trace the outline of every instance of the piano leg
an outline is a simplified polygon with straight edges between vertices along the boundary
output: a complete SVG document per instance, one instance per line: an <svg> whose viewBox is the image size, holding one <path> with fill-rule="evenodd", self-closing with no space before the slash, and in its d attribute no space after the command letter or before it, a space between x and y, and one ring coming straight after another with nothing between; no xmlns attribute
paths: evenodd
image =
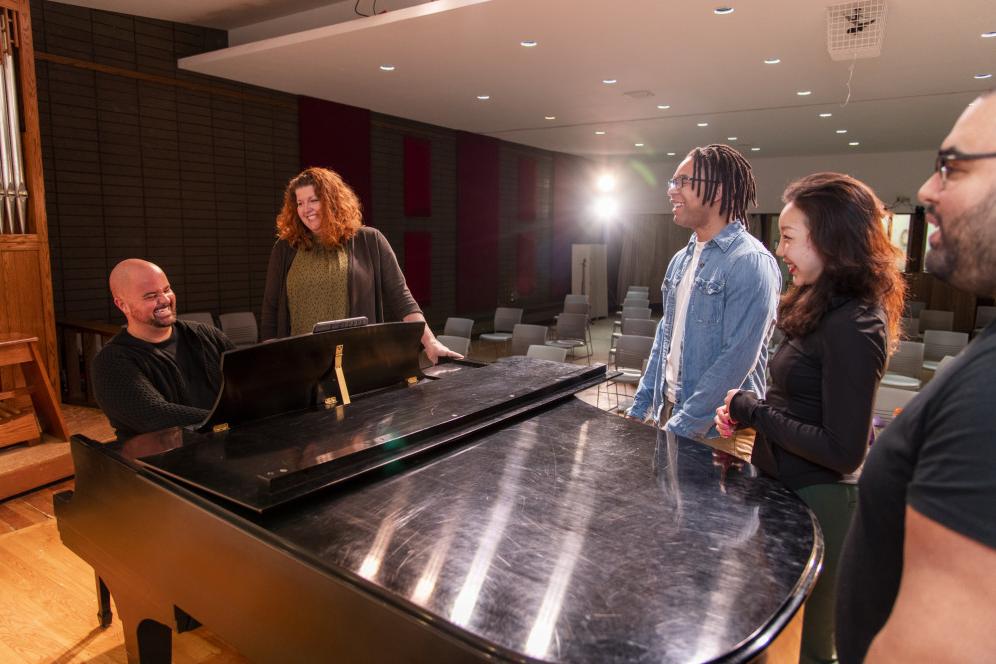
<svg viewBox="0 0 996 664"><path fill-rule="evenodd" d="M119 616L123 626L128 664L171 664L172 636L172 630L167 626L150 619L141 620L137 625L119 612Z"/></svg>
<svg viewBox="0 0 996 664"><path fill-rule="evenodd" d="M97 615L100 627L104 628L109 627L113 619L110 601L110 594L106 585L99 575L95 573L95 577L98 606L98 611Z"/></svg>

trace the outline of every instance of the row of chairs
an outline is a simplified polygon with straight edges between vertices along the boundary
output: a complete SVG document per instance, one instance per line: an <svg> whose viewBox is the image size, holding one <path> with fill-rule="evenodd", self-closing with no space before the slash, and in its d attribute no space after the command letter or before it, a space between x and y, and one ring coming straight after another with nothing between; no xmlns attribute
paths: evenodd
<svg viewBox="0 0 996 664"><path fill-rule="evenodd" d="M968 345L968 333L938 330L926 330L923 342L904 340L900 341L897 350L890 358L881 383L886 386L907 390L919 390L924 382L922 377L926 374L933 375L945 359L955 356Z"/></svg>
<svg viewBox="0 0 996 664"><path fill-rule="evenodd" d="M912 340L920 340L927 330L953 330L954 312L942 310L934 310L912 305L922 305L922 302L908 302L902 320L902 329L904 338ZM996 319L996 306L979 305L976 310L973 336Z"/></svg>
<svg viewBox="0 0 996 664"><path fill-rule="evenodd" d="M180 314L176 318L183 320L196 322L214 326L222 330L229 339L238 347L242 347L256 344L259 339L257 322L253 312L236 312L220 314L216 323L214 316L209 312L191 312Z"/></svg>

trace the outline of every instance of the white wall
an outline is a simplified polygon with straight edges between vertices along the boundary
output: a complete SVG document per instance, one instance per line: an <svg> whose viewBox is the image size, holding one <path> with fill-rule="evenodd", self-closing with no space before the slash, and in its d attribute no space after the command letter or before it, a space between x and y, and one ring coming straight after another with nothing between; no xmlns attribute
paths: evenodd
<svg viewBox="0 0 996 664"><path fill-rule="evenodd" d="M847 173L869 184L886 204L891 204L900 196L906 197L915 203L918 189L931 172L936 154L933 150L889 153L828 155L796 157L748 157L753 168L757 184L758 212L778 212L782 209L781 194L786 184L799 177L819 171L835 171ZM619 184L620 207L624 213L671 213L671 207L667 201L666 182L672 175L680 160L673 159L659 162L618 161L614 166Z"/></svg>

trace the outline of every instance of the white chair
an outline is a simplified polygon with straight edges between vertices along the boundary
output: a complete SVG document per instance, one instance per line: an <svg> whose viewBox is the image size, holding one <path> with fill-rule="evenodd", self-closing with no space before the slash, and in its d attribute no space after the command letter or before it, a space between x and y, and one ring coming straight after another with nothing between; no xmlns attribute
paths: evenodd
<svg viewBox="0 0 996 664"><path fill-rule="evenodd" d="M589 302L588 296L583 294L566 294L564 301L565 306L572 303L579 303L588 304Z"/></svg>
<svg viewBox="0 0 996 664"><path fill-rule="evenodd" d="M903 317L900 321L902 339L915 340L920 339L919 326L919 318Z"/></svg>
<svg viewBox="0 0 996 664"><path fill-rule="evenodd" d="M611 387L616 398L616 409L621 411L619 386L638 385L641 379L653 345L654 338L632 335L621 335L618 340L615 352L614 369L621 372L621 374L605 383L607 398ZM600 386L596 396L596 406L600 399ZM628 391L628 386L623 388Z"/></svg>
<svg viewBox="0 0 996 664"><path fill-rule="evenodd" d="M975 321L973 336L978 333L996 319L996 306L978 306L976 310Z"/></svg>
<svg viewBox="0 0 996 664"><path fill-rule="evenodd" d="M938 362L938 366L934 373L934 376L940 375L946 368L956 357L951 355L946 355Z"/></svg>
<svg viewBox="0 0 996 664"><path fill-rule="evenodd" d="M557 339L546 342L546 345L563 348L571 352L572 356L575 348L586 347L586 358L589 364L592 352L587 340L587 316L579 313L565 313L558 314L556 325Z"/></svg>
<svg viewBox="0 0 996 664"><path fill-rule="evenodd" d="M525 355L530 345L546 345L548 330L546 326L526 324L518 324L514 326L511 338L511 344L510 355Z"/></svg>
<svg viewBox="0 0 996 664"><path fill-rule="evenodd" d="M896 409L903 409L918 393L914 391L880 386L877 391L873 407L873 414L879 418L883 425L887 425L894 418Z"/></svg>
<svg viewBox="0 0 996 664"><path fill-rule="evenodd" d="M566 348L557 347L546 345L531 344L528 348L526 354L527 357L557 362L566 362L567 350Z"/></svg>
<svg viewBox="0 0 996 664"><path fill-rule="evenodd" d="M907 390L918 391L921 386L920 375L924 359L924 343L912 341L900 341L897 349L888 361L887 370L882 379L881 385Z"/></svg>
<svg viewBox="0 0 996 664"><path fill-rule="evenodd" d="M623 302L620 309L631 308L649 308L649 298L628 296Z"/></svg>
<svg viewBox="0 0 996 664"><path fill-rule="evenodd" d="M190 321L218 327L211 312L188 312L183 314L179 314L177 317L179 320Z"/></svg>
<svg viewBox="0 0 996 664"><path fill-rule="evenodd" d="M919 331L921 334L929 330L952 330L954 313L951 311L924 309L920 312L919 319Z"/></svg>
<svg viewBox="0 0 996 664"><path fill-rule="evenodd" d="M495 355L496 359L498 355L498 344L504 346L511 340L514 327L522 321L523 309L519 308L514 308L498 307L495 312L493 327L493 332L482 334L478 337L480 341L494 344Z"/></svg>
<svg viewBox="0 0 996 664"><path fill-rule="evenodd" d="M449 349L462 355L467 358L469 354L471 340L468 338L460 336L446 335L445 334L436 336L437 340Z"/></svg>
<svg viewBox="0 0 996 664"><path fill-rule="evenodd" d="M914 318L918 318L921 311L925 309L926 303L922 301L907 301L905 305L903 316Z"/></svg>
<svg viewBox="0 0 996 664"><path fill-rule="evenodd" d="M444 327L443 335L462 337L468 339L472 339L472 332L474 324L474 320L465 318L452 317L448 317Z"/></svg>
<svg viewBox="0 0 996 664"><path fill-rule="evenodd" d="M614 354L616 341L623 334L650 337L655 337L656 334L657 322L651 319L623 318L620 332L612 332L612 335L609 352L610 356Z"/></svg>
<svg viewBox="0 0 996 664"><path fill-rule="evenodd" d="M219 322L222 330L229 339L238 347L250 346L258 342L258 329L256 320L253 312L234 312L219 315Z"/></svg>
<svg viewBox="0 0 996 664"><path fill-rule="evenodd" d="M931 329L925 331L923 336L924 342L924 359L922 366L924 370L936 372L940 361L946 355L956 355L961 352L968 343L968 334L963 332L957 332L945 330L935 330Z"/></svg>
<svg viewBox="0 0 996 664"><path fill-rule="evenodd" d="M878 392L875 393L875 403L872 407L872 414L877 415L883 425L888 424L895 416L896 408L905 408L912 398L919 393L908 390L903 390L893 387L884 387L879 385Z"/></svg>

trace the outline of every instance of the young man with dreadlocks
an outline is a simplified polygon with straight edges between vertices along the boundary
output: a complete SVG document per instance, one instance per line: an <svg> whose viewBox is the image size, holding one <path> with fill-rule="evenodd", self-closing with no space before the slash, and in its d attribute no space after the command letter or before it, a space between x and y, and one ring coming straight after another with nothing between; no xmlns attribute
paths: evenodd
<svg viewBox="0 0 996 664"><path fill-rule="evenodd" d="M675 223L693 232L688 245L671 259L662 286L664 308L646 370L627 415L642 420L650 416L660 428L684 438L707 442L724 451L735 452L732 440L719 440L713 424L715 409L722 404L730 384L764 395L767 345L774 321L781 284L781 274L771 253L746 230L747 204L756 205L755 184L749 163L730 146L714 144L693 149L680 164L669 183L668 196L673 207Z"/></svg>

